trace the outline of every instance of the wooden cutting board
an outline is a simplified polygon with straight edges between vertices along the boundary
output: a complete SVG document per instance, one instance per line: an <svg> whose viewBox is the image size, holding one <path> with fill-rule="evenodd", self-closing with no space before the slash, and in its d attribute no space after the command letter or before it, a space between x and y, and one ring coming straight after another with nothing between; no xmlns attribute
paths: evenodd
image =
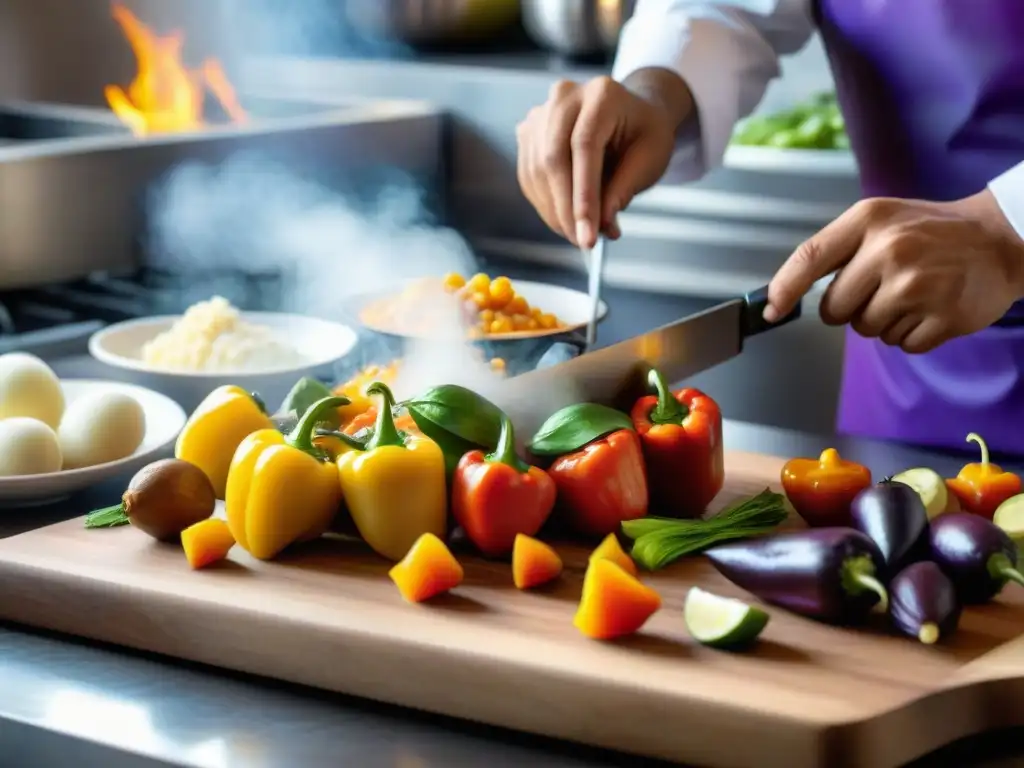
<svg viewBox="0 0 1024 768"><path fill-rule="evenodd" d="M1024 724L1024 591L1010 586L995 603L966 611L959 633L946 646L930 647L886 634L883 627L853 631L823 625L776 610L758 648L740 655L703 648L688 638L680 613L684 596L694 583L719 594L743 596L699 557L645 578L662 593L664 606L637 637L613 644L585 640L572 626L588 550L578 546L559 547L567 566L562 582L547 592L523 593L512 587L509 566L463 557L467 581L457 592L429 605L406 605L386 575L389 565L351 543L323 540L272 563L258 563L239 551L223 566L192 573L176 546L155 544L133 528L85 531L79 518L0 541L0 618L177 657L458 717L694 765L804 768L895 767L961 737L991 728ZM728 484L716 504L775 485L783 459L732 452L727 457Z"/></svg>

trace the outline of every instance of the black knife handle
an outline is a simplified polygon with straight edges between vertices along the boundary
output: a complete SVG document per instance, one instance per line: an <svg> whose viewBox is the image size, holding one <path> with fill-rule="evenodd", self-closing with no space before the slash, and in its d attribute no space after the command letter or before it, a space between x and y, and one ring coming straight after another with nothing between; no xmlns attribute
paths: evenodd
<svg viewBox="0 0 1024 768"><path fill-rule="evenodd" d="M798 302L794 309L778 321L769 324L763 317L763 313L768 304L768 285L762 287L748 293L744 297L745 305L742 322L742 337L747 338L786 324L800 318L802 313L802 302Z"/></svg>

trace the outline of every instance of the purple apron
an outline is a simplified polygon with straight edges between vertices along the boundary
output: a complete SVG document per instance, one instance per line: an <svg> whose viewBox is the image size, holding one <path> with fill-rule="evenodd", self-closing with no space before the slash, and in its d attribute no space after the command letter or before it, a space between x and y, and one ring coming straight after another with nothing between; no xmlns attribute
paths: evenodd
<svg viewBox="0 0 1024 768"><path fill-rule="evenodd" d="M864 195L945 200L957 199L981 191L989 180L1024 160L1024 0L818 0L818 22L831 63L852 146L859 160ZM1024 304L1018 304L996 325L977 334L955 340L928 354L910 355L848 330L837 429L843 433L935 446L962 448L968 431L980 432L993 450L1024 456Z"/></svg>

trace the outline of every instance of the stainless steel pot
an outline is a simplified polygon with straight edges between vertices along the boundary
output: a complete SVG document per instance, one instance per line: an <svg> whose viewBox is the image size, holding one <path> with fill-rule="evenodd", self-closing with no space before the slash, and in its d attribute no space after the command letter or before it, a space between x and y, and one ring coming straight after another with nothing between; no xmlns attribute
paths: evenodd
<svg viewBox="0 0 1024 768"><path fill-rule="evenodd" d="M351 0L345 4L346 19L361 33L412 44L433 44L481 39L504 30L515 22L519 11L519 0Z"/></svg>
<svg viewBox="0 0 1024 768"><path fill-rule="evenodd" d="M567 56L585 56L614 52L621 29L635 8L635 0L521 0L523 23L528 34L537 44L551 51Z"/></svg>

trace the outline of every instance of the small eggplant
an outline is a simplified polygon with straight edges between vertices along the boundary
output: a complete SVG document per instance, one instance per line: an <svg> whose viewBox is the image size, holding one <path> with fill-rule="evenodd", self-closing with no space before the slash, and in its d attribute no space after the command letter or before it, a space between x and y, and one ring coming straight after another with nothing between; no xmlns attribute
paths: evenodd
<svg viewBox="0 0 1024 768"><path fill-rule="evenodd" d="M887 591L876 575L884 569L884 561L875 543L861 532L848 528L831 527L781 534L724 545L709 550L706 554L717 570L733 583L764 600L805 616L835 623L855 623L864 619L874 606L884 613L887 606Z"/></svg>
<svg viewBox="0 0 1024 768"><path fill-rule="evenodd" d="M935 562L925 561L912 564L900 572L889 584L890 606L890 618L899 631L926 644L932 644L955 631L960 619L961 607L954 584Z"/></svg>
<svg viewBox="0 0 1024 768"><path fill-rule="evenodd" d="M919 494L909 485L898 481L884 480L861 491L852 501L850 511L852 526L873 540L881 553L887 568L887 575L891 576L912 563L926 558L928 554L928 521L927 512Z"/></svg>
<svg viewBox="0 0 1024 768"><path fill-rule="evenodd" d="M930 529L931 558L951 579L963 604L984 603L999 593L1010 580L1024 586L1024 575L1017 569L1018 555L1016 546L1009 535L989 520L973 513L957 512L941 515L931 522Z"/></svg>

